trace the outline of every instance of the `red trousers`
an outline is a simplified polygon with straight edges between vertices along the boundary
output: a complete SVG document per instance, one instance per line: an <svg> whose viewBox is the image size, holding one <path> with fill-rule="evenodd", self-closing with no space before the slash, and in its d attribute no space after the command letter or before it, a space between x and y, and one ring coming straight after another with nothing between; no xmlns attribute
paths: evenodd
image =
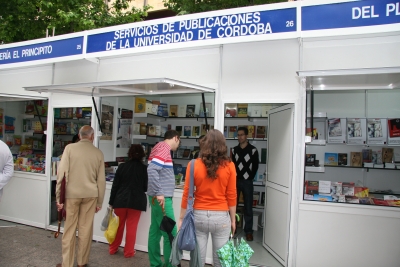
<svg viewBox="0 0 400 267"><path fill-rule="evenodd" d="M136 235L138 223L141 215L141 211L133 209L127 208L115 208L114 210L115 214L119 217L119 225L116 237L113 243L109 245L109 253L112 254L116 253L122 241L125 225L126 223L126 231L124 252L124 256L128 258L129 257L133 257L135 253L134 248L136 241Z"/></svg>

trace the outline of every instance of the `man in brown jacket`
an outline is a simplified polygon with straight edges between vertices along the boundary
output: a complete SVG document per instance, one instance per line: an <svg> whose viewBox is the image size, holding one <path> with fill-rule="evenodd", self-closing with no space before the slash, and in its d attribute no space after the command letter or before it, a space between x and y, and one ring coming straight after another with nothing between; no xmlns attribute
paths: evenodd
<svg viewBox="0 0 400 267"><path fill-rule="evenodd" d="M92 127L86 125L81 128L79 132L80 141L66 146L62 157L58 171L57 178L56 194L57 208L62 210L63 204L59 204L60 198L61 181L65 172L66 182L66 198L65 202L66 214L66 220L64 224L64 231L62 241L62 256L63 260L62 264L57 264L57 267L72 267L74 263L76 234L76 229L78 229L78 246L77 259L78 267L86 266L88 262L91 246L93 231L93 225L94 215L101 209L105 192L105 181L104 158L103 153L93 145L94 135L94 131Z"/></svg>

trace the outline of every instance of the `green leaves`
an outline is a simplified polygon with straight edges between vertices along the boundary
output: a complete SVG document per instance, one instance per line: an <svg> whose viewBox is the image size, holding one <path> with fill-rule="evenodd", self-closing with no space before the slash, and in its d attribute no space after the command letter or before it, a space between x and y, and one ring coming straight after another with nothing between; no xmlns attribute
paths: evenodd
<svg viewBox="0 0 400 267"><path fill-rule="evenodd" d="M46 37L46 28L51 33L54 26L56 35L65 34L109 26L141 21L146 17L149 6L144 7L143 9L129 8L129 3L133 0L117 0L110 4L108 0L32 0L28 2L24 0L0 0L0 39L0 43L10 43Z"/></svg>

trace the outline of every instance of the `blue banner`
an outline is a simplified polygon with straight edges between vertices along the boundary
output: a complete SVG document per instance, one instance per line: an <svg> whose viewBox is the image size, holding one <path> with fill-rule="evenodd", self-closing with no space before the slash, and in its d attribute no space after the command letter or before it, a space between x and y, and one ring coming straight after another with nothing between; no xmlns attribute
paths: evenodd
<svg viewBox="0 0 400 267"><path fill-rule="evenodd" d="M5 64L24 62L46 59L54 58L58 58L67 56L78 55L83 53L83 36L61 40L46 42L23 46L15 47L4 49L0 49L0 65Z"/></svg>
<svg viewBox="0 0 400 267"><path fill-rule="evenodd" d="M86 52L91 53L133 48L179 43L214 39L240 37L241 36L262 35L278 33L293 32L297 31L296 18L296 8L288 8L288 9L260 11L199 18L190 19L163 23L152 25L143 25L139 23L131 27L110 32L88 35L87 48Z"/></svg>
<svg viewBox="0 0 400 267"><path fill-rule="evenodd" d="M356 27L369 26L400 23L400 2L393 0L377 0L373 1L361 1L320 5L318 6L312 6L302 7L302 31Z"/></svg>

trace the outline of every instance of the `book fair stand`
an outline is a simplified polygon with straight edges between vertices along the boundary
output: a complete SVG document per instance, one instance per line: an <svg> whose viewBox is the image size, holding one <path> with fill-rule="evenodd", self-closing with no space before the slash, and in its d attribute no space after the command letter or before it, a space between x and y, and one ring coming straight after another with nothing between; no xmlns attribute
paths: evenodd
<svg viewBox="0 0 400 267"><path fill-rule="evenodd" d="M400 220L400 109L400 2L388 0L356 1L313 1L309 0L257 6L180 16L141 22L0 46L0 138L9 145L15 159L15 175L4 189L0 207L0 219L56 231L54 187L58 161L63 150L82 125L91 124L96 133L94 144L103 151L107 167L107 185L103 208L95 217L93 240L107 242L99 226L107 206L113 177L118 164L126 159L128 148L132 143L142 144L148 154L167 129L181 131L181 148L173 155L176 178L174 201L175 217L179 215L185 166L198 150L197 138L209 129L217 129L225 134L228 149L237 145L236 128L244 125L250 130L249 142L256 146L260 155L260 166L254 181L254 234L259 236L261 247L249 261L257 264L256 255L271 254L282 266L397 266L400 261L400 234L398 227ZM141 216L135 249L146 252L150 214L147 210ZM205 262L212 263L212 252L209 244Z"/></svg>

